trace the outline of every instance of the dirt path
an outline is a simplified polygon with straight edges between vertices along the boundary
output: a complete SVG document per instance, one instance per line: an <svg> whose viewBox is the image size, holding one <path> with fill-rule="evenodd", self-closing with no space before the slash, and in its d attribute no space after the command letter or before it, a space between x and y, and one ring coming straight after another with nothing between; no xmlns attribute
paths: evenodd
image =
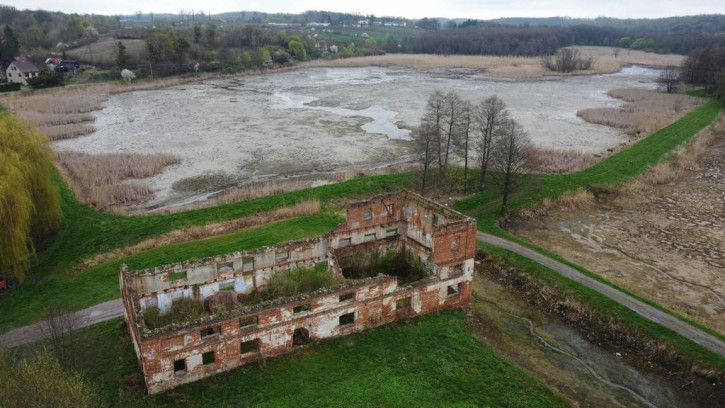
<svg viewBox="0 0 725 408"><path fill-rule="evenodd" d="M532 260L551 269L608 297L651 321L662 325L674 331L696 343L725 357L725 342L673 316L636 299L608 285L586 275L571 267L523 246L489 234L478 232L478 240L509 250Z"/></svg>
<svg viewBox="0 0 725 408"><path fill-rule="evenodd" d="M81 328L122 316L124 311L121 299L116 299L89 307L89 308L74 312L72 318L76 323L76 327ZM0 348L9 348L43 339L45 336L45 320L37 323L19 328L0 335Z"/></svg>

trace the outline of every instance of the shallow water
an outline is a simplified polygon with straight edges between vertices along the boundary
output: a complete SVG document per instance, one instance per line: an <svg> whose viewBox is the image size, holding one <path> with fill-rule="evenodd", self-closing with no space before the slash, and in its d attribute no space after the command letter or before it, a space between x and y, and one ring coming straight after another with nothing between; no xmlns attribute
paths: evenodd
<svg viewBox="0 0 725 408"><path fill-rule="evenodd" d="M608 90L623 87L654 88L658 71L644 68L626 68L617 74L526 79L491 78L470 69L427 70L408 68L365 67L361 68L314 68L212 81L157 90L124 93L112 96L96 116L97 132L89 136L56 142L56 149L89 152L166 152L181 156L182 163L147 181L158 191L154 206L189 200L190 196L206 193L202 185L197 193L173 192L173 182L207 173L224 173L241 183L306 174L328 173L352 167L373 167L411 160L411 130L416 128L428 96L434 90L456 90L463 98L476 102L495 93L507 103L514 118L521 122L538 146L578 150L591 153L601 152L628 141L620 131L603 126L588 124L576 116L577 111L585 108L615 106L622 103L605 95Z"/></svg>

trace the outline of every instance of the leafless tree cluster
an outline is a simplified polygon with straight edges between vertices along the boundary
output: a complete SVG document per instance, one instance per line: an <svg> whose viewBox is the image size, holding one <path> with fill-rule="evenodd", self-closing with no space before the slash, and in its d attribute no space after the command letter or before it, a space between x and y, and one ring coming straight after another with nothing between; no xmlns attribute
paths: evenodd
<svg viewBox="0 0 725 408"><path fill-rule="evenodd" d="M479 172L476 188L480 190L484 189L489 168L495 170L497 185L501 186L504 199L504 212L509 195L519 184L525 173L529 170L533 149L530 140L520 124L511 119L504 102L497 96L492 96L482 100L476 105L462 99L458 94L452 91L447 92L435 91L429 97L416 140L422 166L421 192L425 195L431 176L450 182L447 177L452 154L457 153L463 158L464 165L463 188L464 194L468 192L469 157L474 160Z"/></svg>
<svg viewBox="0 0 725 408"><path fill-rule="evenodd" d="M570 48L562 48L552 57L543 57L542 64L549 70L557 72L568 73L579 70L586 70L591 69L594 61L592 57L580 55L578 50Z"/></svg>
<svg viewBox="0 0 725 408"><path fill-rule="evenodd" d="M49 340L51 350L58 361L62 366L72 368L76 366L75 355L75 347L77 347L76 331L80 326L80 322L75 314L57 305L51 305L46 310L45 314L46 320L40 328L45 338Z"/></svg>
<svg viewBox="0 0 725 408"><path fill-rule="evenodd" d="M664 70L660 74L656 81L660 89L664 92L669 93L673 93L677 85L679 84L681 75L680 74L680 70L676 67L669 67Z"/></svg>

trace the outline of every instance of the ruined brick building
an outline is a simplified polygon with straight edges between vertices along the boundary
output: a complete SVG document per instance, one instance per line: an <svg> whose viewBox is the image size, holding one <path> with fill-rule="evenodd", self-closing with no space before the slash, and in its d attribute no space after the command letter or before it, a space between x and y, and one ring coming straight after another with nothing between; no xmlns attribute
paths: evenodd
<svg viewBox="0 0 725 408"><path fill-rule="evenodd" d="M347 210L347 220L325 236L293 242L249 252L240 252L131 272L124 265L119 275L126 320L149 393L154 393L256 361L288 352L300 343L349 334L405 318L447 308L458 308L469 304L476 242L476 224L472 219L410 192L403 192L378 196L372 199L351 204ZM303 265L321 265L335 278L332 284L311 291L273 299L249 301L250 296L266 289L271 276ZM352 276L346 259L370 259L372 255L398 250L412 256L415 262L424 266L425 274L413 277L389 274L370 276ZM206 301L224 293L243 301L230 308L218 306L186 321L176 322L160 327L149 327L149 315L174 313L174 305L183 301Z"/></svg>

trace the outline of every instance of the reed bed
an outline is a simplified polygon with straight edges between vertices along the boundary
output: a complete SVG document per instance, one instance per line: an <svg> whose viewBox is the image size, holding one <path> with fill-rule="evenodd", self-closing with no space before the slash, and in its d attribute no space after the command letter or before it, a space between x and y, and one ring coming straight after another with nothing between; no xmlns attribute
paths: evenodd
<svg viewBox="0 0 725 408"><path fill-rule="evenodd" d="M77 124L73 124L50 126L38 126L38 129L46 135L50 139L54 141L74 138L87 135L95 132L96 128L90 125L75 123Z"/></svg>
<svg viewBox="0 0 725 408"><path fill-rule="evenodd" d="M214 236L221 235L281 220L320 213L322 206L320 200L315 199L276 209L272 211L247 217L240 218L224 222L200 226L188 227L172 231L127 247L117 249L113 251L97 255L82 262L75 266L75 270L83 270L94 267L107 262L129 256L144 251L172 244L193 241Z"/></svg>
<svg viewBox="0 0 725 408"><path fill-rule="evenodd" d="M242 186L233 187L223 192L211 200L213 205L228 203L263 197L271 195L275 195L309 188L312 182L308 180L281 180L277 181L271 181Z"/></svg>
<svg viewBox="0 0 725 408"><path fill-rule="evenodd" d="M531 166L531 171L537 173L567 173L580 170L589 167L599 160L592 154L583 153L572 149L563 150L551 149L536 149Z"/></svg>
<svg viewBox="0 0 725 408"><path fill-rule="evenodd" d="M58 167L75 194L85 203L100 209L105 209L110 206L138 204L147 200L153 195L153 191L147 186L139 181L124 181L130 178L139 179L153 176L159 173L167 166L179 163L180 159L175 156L167 154L122 154L118 153L100 154L91 154L76 152L60 152L58 156Z"/></svg>
<svg viewBox="0 0 725 408"><path fill-rule="evenodd" d="M356 177L376 175L381 175L399 173L416 170L420 167L416 164L408 163L398 163L379 169L368 170L364 169L348 169L337 172L333 174L332 179L336 182L343 182L352 179Z"/></svg>
<svg viewBox="0 0 725 408"><path fill-rule="evenodd" d="M645 137L672 123L702 104L702 99L676 94L670 94L639 89L616 89L607 93L612 97L628 102L622 106L614 108L594 108L581 110L576 114L587 122L604 125L624 130L627 135L638 138Z"/></svg>

